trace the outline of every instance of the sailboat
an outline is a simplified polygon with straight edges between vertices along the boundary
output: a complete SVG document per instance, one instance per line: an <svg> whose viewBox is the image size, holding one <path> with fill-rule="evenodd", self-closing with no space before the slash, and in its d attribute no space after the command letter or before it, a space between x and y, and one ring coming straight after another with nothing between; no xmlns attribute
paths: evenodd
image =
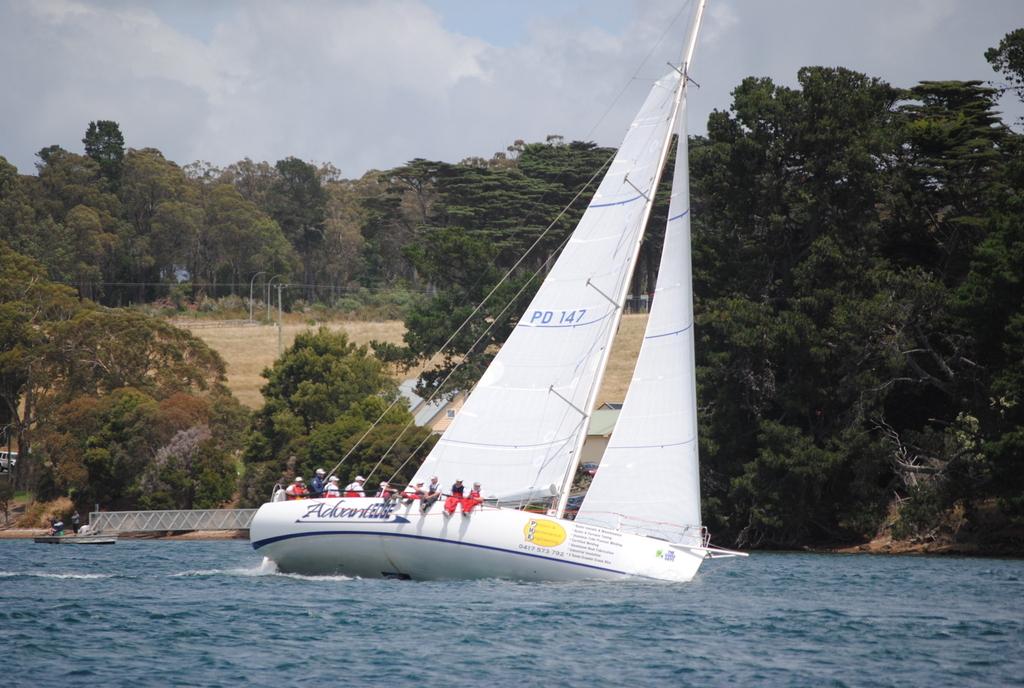
<svg viewBox="0 0 1024 688"><path fill-rule="evenodd" d="M698 1L680 67L654 83L576 229L513 330L452 422L416 472L414 483L437 476L443 486L460 479L481 482L485 503L468 513L447 513L439 502L424 514L418 504L377 498L339 498L267 503L257 511L250 528L251 545L285 572L421 579L501 578L554 581L638 577L681 582L692 580L705 558L737 554L711 547L700 517L685 100L688 71L705 3ZM564 517L580 454L660 178L675 133L677 144L670 208L655 296L634 375L600 466L573 521ZM518 507L538 503L550 505L539 512Z"/></svg>

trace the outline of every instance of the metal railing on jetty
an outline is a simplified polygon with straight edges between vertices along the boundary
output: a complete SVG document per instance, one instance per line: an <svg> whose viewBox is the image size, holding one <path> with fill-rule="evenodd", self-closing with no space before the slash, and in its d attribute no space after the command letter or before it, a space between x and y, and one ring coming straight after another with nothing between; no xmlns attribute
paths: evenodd
<svg viewBox="0 0 1024 688"><path fill-rule="evenodd" d="M92 531L106 534L132 532L151 532L213 530L244 530L249 528L257 509L210 509L204 510L125 511L115 512L91 512L89 516L89 524Z"/></svg>

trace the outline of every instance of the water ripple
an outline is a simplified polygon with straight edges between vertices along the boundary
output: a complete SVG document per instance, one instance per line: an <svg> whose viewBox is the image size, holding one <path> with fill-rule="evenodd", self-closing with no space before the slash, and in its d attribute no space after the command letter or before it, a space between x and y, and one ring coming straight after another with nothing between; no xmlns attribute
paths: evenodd
<svg viewBox="0 0 1024 688"><path fill-rule="evenodd" d="M666 684L844 686L904 684L938 686L1008 685L1024 677L1024 565L1021 561L923 557L907 558L760 553L747 560L709 561L691 585L641 581L537 584L501 581L419 583L281 574L241 542L124 541L102 551L57 552L14 541L0 541L0 561L10 562L0 572L0 627L5 634L5 675L14 685L275 686L301 680L365 683L468 684L554 683L589 687ZM61 662L49 661L59 647Z"/></svg>

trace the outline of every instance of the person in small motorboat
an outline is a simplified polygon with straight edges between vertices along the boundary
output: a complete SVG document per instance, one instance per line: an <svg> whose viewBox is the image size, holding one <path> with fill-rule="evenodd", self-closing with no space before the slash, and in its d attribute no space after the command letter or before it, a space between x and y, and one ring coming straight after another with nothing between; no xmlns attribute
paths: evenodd
<svg viewBox="0 0 1024 688"><path fill-rule="evenodd" d="M347 497L364 497L365 495L363 486L365 479L362 475L357 475L353 482L346 486L344 496Z"/></svg>
<svg viewBox="0 0 1024 688"><path fill-rule="evenodd" d="M289 486L285 490L287 500L296 500L308 498L309 494L303 479L301 476L297 476Z"/></svg>
<svg viewBox="0 0 1024 688"><path fill-rule="evenodd" d="M325 484L324 480L325 472L323 468L317 468L314 477L309 485L310 498L321 498L324 494L325 488Z"/></svg>
<svg viewBox="0 0 1024 688"><path fill-rule="evenodd" d="M438 477L437 476L433 476L429 485L426 489L426 493L421 501L420 506L421 513L425 513L437 502L441 495L441 490Z"/></svg>
<svg viewBox="0 0 1024 688"><path fill-rule="evenodd" d="M471 511L478 505L482 503L481 488L481 484L478 482L474 482L473 487L469 494L462 502L462 510L463 516L468 516Z"/></svg>
<svg viewBox="0 0 1024 688"><path fill-rule="evenodd" d="M54 517L51 521L51 525L50 536L64 536L64 524L61 518Z"/></svg>
<svg viewBox="0 0 1024 688"><path fill-rule="evenodd" d="M77 510L75 510L71 518L72 527L74 534L78 535L81 525L80 518L79 514Z"/></svg>
<svg viewBox="0 0 1024 688"><path fill-rule="evenodd" d="M464 496L464 488L463 481L458 478L452 486L450 495L447 499L444 506L444 510L447 515L450 515L454 513L457 506L462 503Z"/></svg>
<svg viewBox="0 0 1024 688"><path fill-rule="evenodd" d="M337 498L341 497L341 491L338 477L331 475L328 479L324 495L327 498Z"/></svg>

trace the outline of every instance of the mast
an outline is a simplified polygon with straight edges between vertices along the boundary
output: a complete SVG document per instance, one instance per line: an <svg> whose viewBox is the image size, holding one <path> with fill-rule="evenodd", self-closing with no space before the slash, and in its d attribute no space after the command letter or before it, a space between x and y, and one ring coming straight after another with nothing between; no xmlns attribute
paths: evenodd
<svg viewBox="0 0 1024 688"><path fill-rule="evenodd" d="M602 353L595 382L584 406L585 412L582 422L582 428L575 442L572 458L567 467L562 483L555 515L558 519L563 517L570 494L571 487L580 458L582 446L586 439L589 424L610 356L612 341L621 321L623 303L632 280L628 278L623 281L616 300L616 306L612 324L606 345ZM671 117L671 124L668 128L659 159L658 166L659 172L655 177L655 182L650 191L650 197L646 200L641 227L645 228L652 210L657 186L666 163L673 133L676 128L675 123L688 83L688 69L691 62L707 0L698 0L682 55L682 70L677 69L680 73L680 82L675 97ZM634 272L644 234L642 230L638 235L632 250L632 255L627 275L631 277Z"/></svg>

